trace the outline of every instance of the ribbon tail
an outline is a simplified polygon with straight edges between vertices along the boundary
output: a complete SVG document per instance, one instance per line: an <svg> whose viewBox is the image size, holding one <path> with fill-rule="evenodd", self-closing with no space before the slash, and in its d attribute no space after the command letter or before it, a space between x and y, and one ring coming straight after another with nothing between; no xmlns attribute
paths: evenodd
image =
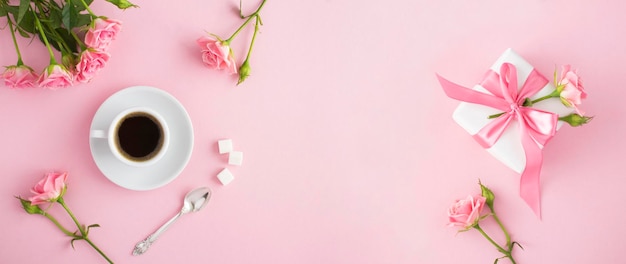
<svg viewBox="0 0 626 264"><path fill-rule="evenodd" d="M526 162L526 166L520 177L520 196L531 208L537 216L541 219L540 175L543 161L542 150L525 130L522 137L522 143L524 147Z"/></svg>
<svg viewBox="0 0 626 264"><path fill-rule="evenodd" d="M484 105L504 111L508 110L510 108L510 104L503 99L492 95L476 91L462 86L452 82L438 75L436 75L444 91L448 97L465 102Z"/></svg>

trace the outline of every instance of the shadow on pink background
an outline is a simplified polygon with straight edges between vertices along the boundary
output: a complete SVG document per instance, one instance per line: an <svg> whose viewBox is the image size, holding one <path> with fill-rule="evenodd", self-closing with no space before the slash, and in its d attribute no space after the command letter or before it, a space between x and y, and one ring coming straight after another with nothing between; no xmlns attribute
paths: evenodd
<svg viewBox="0 0 626 264"><path fill-rule="evenodd" d="M625 229L623 162L626 147L623 102L626 92L622 65L626 58L625 4L618 1L465 1L401 1L380 3L356 1L268 1L261 14L264 22L251 58L252 74L241 86L235 86L236 77L204 68L195 41L207 31L227 38L239 25L236 0L188 1L135 1L142 8L119 11L103 0L92 4L95 12L124 22L123 30L110 50L112 57L106 68L90 83L56 91L0 89L0 185L3 237L0 247L2 263L106 263L86 244L79 241L73 251L67 238L43 217L26 215L13 195L29 196L29 190L47 170L69 171L69 185L65 200L84 224L101 224L89 236L117 263L490 263L500 254L475 231L459 234L446 226L446 211L455 199L479 192L478 178L496 193L496 210L514 238L526 249L513 252L518 263L619 263ZM539 221L517 194L519 176L493 158L450 118L458 102L446 97L435 78L436 71L461 84L474 85L500 54L510 46L549 78L557 65L570 64L579 69L589 96L582 107L595 118L591 124L578 128L563 127L545 148L542 181L543 219ZM178 178L162 188L142 192L126 190L106 180L91 158L88 137L90 122L99 105L114 92L133 85L152 85L171 93L185 106L194 125L195 143L190 162ZM179 210L185 192L201 185L211 186L214 193L207 208L183 217L143 256L131 256L133 246ZM242 167L229 167L237 179L223 187L214 176L227 165L227 157L217 153L217 139L232 138L236 148L246 153ZM24 52L25 62L40 71L49 59L37 39ZM0 31L0 65L10 65L17 61L7 29ZM232 45L242 62L252 30L246 30ZM259 1L243 1L244 10L253 10ZM489 231L497 232L495 222L481 224ZM57 205L49 210L62 213Z"/></svg>

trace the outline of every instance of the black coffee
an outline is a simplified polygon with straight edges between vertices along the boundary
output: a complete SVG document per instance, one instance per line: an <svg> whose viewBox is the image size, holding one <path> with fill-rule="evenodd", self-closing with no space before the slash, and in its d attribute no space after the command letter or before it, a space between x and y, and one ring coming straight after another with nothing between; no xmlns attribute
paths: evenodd
<svg viewBox="0 0 626 264"><path fill-rule="evenodd" d="M163 131L161 126L157 120L149 114L142 112L136 112L128 115L122 119L117 128L117 146L121 153L127 158L134 161L145 161L154 157L161 149L163 142Z"/></svg>

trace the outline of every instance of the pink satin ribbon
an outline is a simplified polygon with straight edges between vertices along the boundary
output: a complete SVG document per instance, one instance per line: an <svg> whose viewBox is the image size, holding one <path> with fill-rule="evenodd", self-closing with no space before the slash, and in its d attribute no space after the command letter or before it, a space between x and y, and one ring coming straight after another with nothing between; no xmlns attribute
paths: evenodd
<svg viewBox="0 0 626 264"><path fill-rule="evenodd" d="M523 106L524 100L541 90L549 81L533 69L521 88L518 91L517 72L515 66L509 63L504 63L500 69L500 74L490 70L480 84L492 94L479 92L453 83L438 75L437 76L447 96L457 100L488 106L500 110L504 113L485 126L473 137L485 148L493 146L514 119L518 121L521 133L521 140L526 159L526 166L520 177L520 195L536 214L541 218L540 195L540 185L539 181L543 159L541 148L555 135L558 118L557 114Z"/></svg>

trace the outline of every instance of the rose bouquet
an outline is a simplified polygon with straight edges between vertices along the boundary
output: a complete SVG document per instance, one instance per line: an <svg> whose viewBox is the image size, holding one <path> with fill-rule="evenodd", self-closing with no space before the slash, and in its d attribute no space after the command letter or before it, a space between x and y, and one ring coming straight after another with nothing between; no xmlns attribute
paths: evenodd
<svg viewBox="0 0 626 264"><path fill-rule="evenodd" d="M89 82L99 70L103 68L111 56L107 51L110 44L115 38L121 28L120 21L97 15L89 8L93 0L22 0L12 5L10 0L0 0L0 17L6 17L7 27L11 34L17 55L17 63L6 67L0 78L4 80L5 85L14 88L24 88L38 86L45 88L54 89L71 86L76 82L83 83ZM24 63L21 52L16 39L16 33L25 38L37 38L45 45L50 57L50 64L39 74ZM119 8L124 9L136 6L126 0L106 0ZM54 49L60 54L60 63L57 59Z"/></svg>
<svg viewBox="0 0 626 264"><path fill-rule="evenodd" d="M244 16L241 9L241 0L240 3L240 17L245 20L242 24L230 37L225 40L214 34L209 33L210 36L205 36L201 37L196 41L201 49L202 58L204 65L212 69L219 70L224 70L231 74L239 74L237 85L241 84L250 74L250 65L249 61L252 50L259 28L262 24L261 18L259 13L267 0L263 0L255 12L247 16ZM245 59L238 68L237 65L234 54L230 46L230 44L233 40L254 18L254 32L249 47L248 52Z"/></svg>
<svg viewBox="0 0 626 264"><path fill-rule="evenodd" d="M494 205L495 196L491 190L479 182L481 189L481 195L468 196L466 199L457 200L452 207L449 208L448 212L449 226L460 228L458 232L463 232L475 229L481 233L485 238L501 252L504 256L496 259L493 264L497 264L500 259L507 258L514 264L516 263L512 255L512 251L516 245L522 248L520 244L511 240L511 236L506 229L495 212ZM492 216L504 234L506 241L503 247L496 242L483 230L479 224L480 221ZM483 214L482 212L486 204L490 211L490 214Z"/></svg>
<svg viewBox="0 0 626 264"><path fill-rule="evenodd" d="M87 226L80 224L67 205L63 197L66 193L67 187L66 183L68 175L67 173L58 173L52 172L45 175L43 179L38 182L30 191L34 194L26 200L18 196L17 199L19 199L24 210L28 213L42 215L49 219L54 224L66 235L72 238L70 242L71 246L74 247L74 242L78 240L84 240L90 245L103 257L110 263L114 263L90 240L88 236L90 228L99 227L98 223ZM68 214L75 224L78 230L73 232L64 227L57 219L46 211L55 203L60 204ZM44 209L39 205L45 205Z"/></svg>

